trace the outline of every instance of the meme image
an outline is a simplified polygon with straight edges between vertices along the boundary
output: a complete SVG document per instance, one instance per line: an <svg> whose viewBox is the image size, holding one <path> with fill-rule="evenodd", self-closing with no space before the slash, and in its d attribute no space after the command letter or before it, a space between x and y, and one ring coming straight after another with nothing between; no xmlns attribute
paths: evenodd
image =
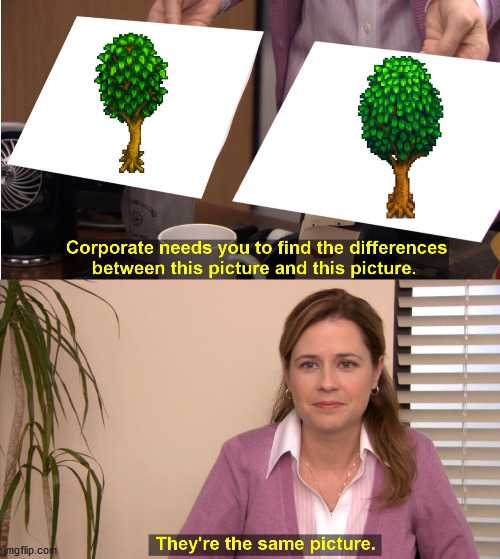
<svg viewBox="0 0 500 559"><path fill-rule="evenodd" d="M2 0L2 76L0 260L0 557L21 559L260 558L500 559L500 0L45 0Z"/></svg>

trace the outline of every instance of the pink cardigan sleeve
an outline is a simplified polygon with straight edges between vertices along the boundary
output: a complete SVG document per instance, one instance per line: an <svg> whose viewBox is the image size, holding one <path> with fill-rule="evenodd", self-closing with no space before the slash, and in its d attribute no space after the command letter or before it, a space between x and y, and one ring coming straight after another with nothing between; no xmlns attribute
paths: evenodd
<svg viewBox="0 0 500 559"><path fill-rule="evenodd" d="M435 447L430 439L422 437L422 448L417 463L418 473L414 488L416 493L415 498L414 528L421 559L480 559L475 547L472 533L453 490Z"/></svg>
<svg viewBox="0 0 500 559"><path fill-rule="evenodd" d="M205 482L180 533L187 534L242 534L245 522L248 491L246 485L246 477L241 457L241 444L236 438L224 443L221 451Z"/></svg>
<svg viewBox="0 0 500 559"><path fill-rule="evenodd" d="M492 27L498 23L500 19L500 0L489 0L490 8L491 19L490 23L490 27Z"/></svg>

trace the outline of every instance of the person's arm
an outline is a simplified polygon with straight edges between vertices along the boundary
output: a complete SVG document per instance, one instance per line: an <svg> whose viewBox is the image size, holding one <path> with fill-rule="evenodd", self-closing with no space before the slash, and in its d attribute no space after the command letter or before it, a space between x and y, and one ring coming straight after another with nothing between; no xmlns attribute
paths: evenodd
<svg viewBox="0 0 500 559"><path fill-rule="evenodd" d="M418 471L418 476L415 486L414 530L421 559L479 559L473 540L473 535L447 476L438 454L431 440L421 437L419 456L417 463Z"/></svg>
<svg viewBox="0 0 500 559"><path fill-rule="evenodd" d="M213 20L218 13L227 9L241 0L155 0L148 14L148 21L163 23L193 25L208 26Z"/></svg>
<svg viewBox="0 0 500 559"><path fill-rule="evenodd" d="M181 531L184 534L241 534L244 528L247 504L247 480L242 459L243 453L240 441L236 438L225 443L201 490L199 495Z"/></svg>

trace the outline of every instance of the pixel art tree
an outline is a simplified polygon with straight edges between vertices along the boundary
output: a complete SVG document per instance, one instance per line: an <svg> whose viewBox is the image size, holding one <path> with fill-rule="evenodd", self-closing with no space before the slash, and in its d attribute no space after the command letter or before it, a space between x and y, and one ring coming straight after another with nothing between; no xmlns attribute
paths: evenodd
<svg viewBox="0 0 500 559"><path fill-rule="evenodd" d="M127 124L130 136L127 148L122 151L120 173L127 171L131 173L137 171L144 172L142 157L144 152L140 151L141 135L141 127L144 119L152 115L161 104L167 91L162 86L162 82L168 78L166 72L168 64L158 56L151 40L143 35L131 33L116 36L111 43L105 45L103 52L97 58L102 62L95 68L99 75L94 81L99 84L100 98L104 105L104 113L109 116Z"/></svg>
<svg viewBox="0 0 500 559"><path fill-rule="evenodd" d="M363 128L362 136L372 153L390 164L396 177L396 182L393 193L389 195L387 207L387 218L415 217L415 206L409 183L409 171L412 165L418 158L427 156L433 149L440 134L439 120L444 116L439 91L432 86L429 73L423 63L409 56L385 58L382 65L376 65L374 74L368 77L369 86L361 95L358 112L362 120Z"/></svg>

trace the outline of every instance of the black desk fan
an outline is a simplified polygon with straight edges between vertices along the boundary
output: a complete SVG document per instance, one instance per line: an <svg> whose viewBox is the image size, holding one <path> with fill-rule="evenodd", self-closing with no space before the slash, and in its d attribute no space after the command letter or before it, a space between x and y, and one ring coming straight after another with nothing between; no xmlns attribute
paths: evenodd
<svg viewBox="0 0 500 559"><path fill-rule="evenodd" d="M2 264L6 266L38 266L56 261L61 258L64 241L64 234L71 220L71 212L60 211L65 207L63 198L65 190L61 188L59 176L37 170L8 165L8 160L22 132L23 125L19 123L3 123L1 130L1 190Z"/></svg>

